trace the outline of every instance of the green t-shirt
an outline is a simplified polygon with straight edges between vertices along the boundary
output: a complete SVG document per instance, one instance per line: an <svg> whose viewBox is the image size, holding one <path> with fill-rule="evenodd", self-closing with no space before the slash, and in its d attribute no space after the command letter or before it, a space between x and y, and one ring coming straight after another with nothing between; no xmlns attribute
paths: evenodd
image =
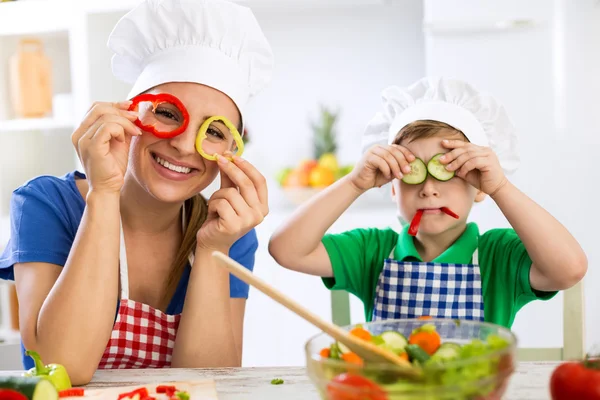
<svg viewBox="0 0 600 400"><path fill-rule="evenodd" d="M465 232L450 247L431 262L466 264L471 263L474 250L478 247L485 321L510 328L518 311L529 302L537 299L548 300L558 292L539 292L532 289L529 281L530 269L532 262L522 242L513 229L493 229L480 236L478 226L474 223L468 223ZM399 234L391 229L357 229L338 234L328 234L322 240L331 261L334 278L323 278L325 286L333 290L346 290L362 300L367 321L371 321L376 292L377 283L386 260L394 250L393 258L398 261L423 261L414 245L413 237L408 234L408 226Z"/></svg>

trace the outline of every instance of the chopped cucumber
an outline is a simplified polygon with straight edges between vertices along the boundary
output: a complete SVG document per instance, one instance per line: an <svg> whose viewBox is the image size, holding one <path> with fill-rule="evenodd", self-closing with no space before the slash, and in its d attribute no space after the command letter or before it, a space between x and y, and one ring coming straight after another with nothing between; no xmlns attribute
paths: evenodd
<svg viewBox="0 0 600 400"><path fill-rule="evenodd" d="M385 345L386 342L385 341L382 337L382 335L376 335L371 337L371 342L377 346L381 346Z"/></svg>
<svg viewBox="0 0 600 400"><path fill-rule="evenodd" d="M340 356L343 354L351 353L351 351L348 347L341 343L340 342L336 342L339 350L340 352Z"/></svg>
<svg viewBox="0 0 600 400"><path fill-rule="evenodd" d="M424 162L420 158L415 158L415 160L410 163L411 171L403 176L402 181L408 184L412 184L414 185L423 183L427 177L427 168Z"/></svg>
<svg viewBox="0 0 600 400"><path fill-rule="evenodd" d="M341 355L337 342L335 342L331 344L330 349L330 357L328 358L339 359L341 358Z"/></svg>
<svg viewBox="0 0 600 400"><path fill-rule="evenodd" d="M418 328L413 331L413 333L420 332L432 332L436 331L436 326L434 325L435 324L427 323Z"/></svg>
<svg viewBox="0 0 600 400"><path fill-rule="evenodd" d="M451 360L459 358L460 352L460 345L455 343L447 342L441 345L435 353L430 357L434 360Z"/></svg>
<svg viewBox="0 0 600 400"><path fill-rule="evenodd" d="M429 360L430 356L418 345L414 344L410 344L406 346L406 351L413 362L415 361L420 364L422 364Z"/></svg>
<svg viewBox="0 0 600 400"><path fill-rule="evenodd" d="M440 181L447 181L455 175L454 171L448 171L445 165L440 162L439 159L444 154L440 153L433 156L427 165L427 171L436 179Z"/></svg>
<svg viewBox="0 0 600 400"><path fill-rule="evenodd" d="M408 341L401 333L394 331L384 331L380 336L384 342L393 352L397 353L404 352L407 345Z"/></svg>
<svg viewBox="0 0 600 400"><path fill-rule="evenodd" d="M0 390L7 389L18 392L26 396L28 400L58 400L58 392L52 383L48 380L38 377L0 377Z"/></svg>

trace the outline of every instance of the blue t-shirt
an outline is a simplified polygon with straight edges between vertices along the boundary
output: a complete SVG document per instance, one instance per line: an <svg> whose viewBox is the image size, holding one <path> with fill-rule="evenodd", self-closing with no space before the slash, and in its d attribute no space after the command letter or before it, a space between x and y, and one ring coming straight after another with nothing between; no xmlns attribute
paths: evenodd
<svg viewBox="0 0 600 400"><path fill-rule="evenodd" d="M76 170L60 177L42 176L32 179L14 191L10 205L11 236L0 258L0 279L14 280L13 266L17 263L42 262L64 266L75 238L86 205L75 183L75 178L85 179L85 175ZM251 231L234 243L230 250L229 256L251 271L253 270L258 242L255 230ZM184 271L173 297L166 310L167 314L177 314L182 313L191 268L189 264ZM248 298L249 286L234 276L230 274L230 297L235 298ZM34 366L32 360L23 354L23 364L26 369Z"/></svg>

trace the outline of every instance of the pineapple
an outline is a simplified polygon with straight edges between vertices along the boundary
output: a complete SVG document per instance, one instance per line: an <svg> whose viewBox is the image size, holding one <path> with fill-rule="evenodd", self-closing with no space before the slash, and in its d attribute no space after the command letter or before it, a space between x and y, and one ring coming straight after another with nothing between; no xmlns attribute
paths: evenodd
<svg viewBox="0 0 600 400"><path fill-rule="evenodd" d="M336 134L334 127L338 117L338 113L332 112L325 107L321 105L321 120L317 123L311 123L313 131L313 158L318 161L321 157L321 156L328 153L335 154L337 149Z"/></svg>

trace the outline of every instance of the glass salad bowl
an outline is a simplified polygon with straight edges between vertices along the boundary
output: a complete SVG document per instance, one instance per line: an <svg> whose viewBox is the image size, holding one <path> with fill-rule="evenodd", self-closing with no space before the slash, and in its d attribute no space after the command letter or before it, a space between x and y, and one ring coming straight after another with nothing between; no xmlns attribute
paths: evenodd
<svg viewBox="0 0 600 400"><path fill-rule="evenodd" d="M517 338L511 331L498 325L481 322L447 319L402 319L382 321L342 327L352 334L398 354L419 370L418 378L406 378L398 366L365 362L343 345L324 333L318 334L307 341L305 348L308 375L324 400L391 400L426 399L489 400L501 398L516 367L516 354Z"/></svg>

